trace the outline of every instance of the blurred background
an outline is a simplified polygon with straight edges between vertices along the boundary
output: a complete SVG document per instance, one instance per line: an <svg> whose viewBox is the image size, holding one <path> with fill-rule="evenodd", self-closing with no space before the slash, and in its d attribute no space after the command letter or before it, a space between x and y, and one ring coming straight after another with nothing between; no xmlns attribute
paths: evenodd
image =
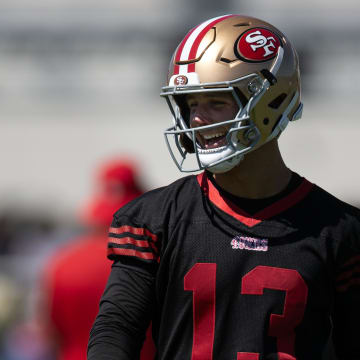
<svg viewBox="0 0 360 360"><path fill-rule="evenodd" d="M302 74L304 113L300 121L290 125L279 141L288 166L338 197L356 206L360 205L360 171L357 158L360 127L358 112L360 73L357 68L360 51L360 3L355 0L332 2L326 0L294 2L282 0L221 0L146 1L114 0L1 0L0 5L0 360L53 359L52 355L46 351L32 322L39 275L43 272L47 257L77 234L83 231L84 225L79 219L79 209L94 190L94 171L104 160L114 156L133 158L143 190L168 184L180 176L167 151L162 132L171 122L170 114L164 100L159 97L160 87L164 85L170 57L179 42L189 29L208 18L229 13L241 13L261 18L274 24L288 36L298 50Z"/></svg>

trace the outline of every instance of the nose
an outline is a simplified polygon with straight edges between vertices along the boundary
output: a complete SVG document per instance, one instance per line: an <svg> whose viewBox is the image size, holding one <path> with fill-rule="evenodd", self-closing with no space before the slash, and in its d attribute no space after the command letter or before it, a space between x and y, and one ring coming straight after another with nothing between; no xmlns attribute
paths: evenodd
<svg viewBox="0 0 360 360"><path fill-rule="evenodd" d="M190 127L193 128L208 125L210 124L209 118L206 110L204 106L202 105L198 105L190 110Z"/></svg>

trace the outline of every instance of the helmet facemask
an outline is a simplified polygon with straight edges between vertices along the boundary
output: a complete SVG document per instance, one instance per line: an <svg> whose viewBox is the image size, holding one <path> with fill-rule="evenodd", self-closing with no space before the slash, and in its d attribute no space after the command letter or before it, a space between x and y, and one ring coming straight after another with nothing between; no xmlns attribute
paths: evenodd
<svg viewBox="0 0 360 360"><path fill-rule="evenodd" d="M257 74L251 74L242 78L224 83L195 85L184 87L179 86L175 87L163 87L161 95L166 99L173 117L173 126L166 129L164 133L166 142L171 155L179 170L183 172L192 172L207 169L214 173L220 173L228 171L239 163L243 158L245 154L253 150L260 140L261 136L260 130L250 116L251 111L261 98L271 84L267 79ZM204 126L194 128L190 128L189 122L186 118L187 114L187 110L184 104L183 96L189 94L204 93L207 92L226 92L232 95L239 108L236 116L232 119ZM209 149L203 149L196 138L197 132L224 126L229 127L226 137L226 144L220 147ZM244 101L246 98L241 90L245 85L253 95L249 100ZM179 153L181 158L176 157ZM187 165L191 162L192 166ZM189 157L193 158L191 161Z"/></svg>

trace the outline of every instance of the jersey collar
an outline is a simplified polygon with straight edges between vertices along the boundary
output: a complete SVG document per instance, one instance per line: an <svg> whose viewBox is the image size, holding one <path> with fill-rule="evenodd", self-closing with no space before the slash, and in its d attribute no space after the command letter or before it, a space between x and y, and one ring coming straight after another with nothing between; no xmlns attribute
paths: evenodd
<svg viewBox="0 0 360 360"><path fill-rule="evenodd" d="M204 195L208 197L210 201L224 212L233 217L250 228L260 223L264 220L271 218L290 208L302 200L311 190L314 185L304 178L302 182L295 190L288 195L268 206L256 213L251 215L246 212L227 199L221 196L218 190L207 177L206 172L204 172L197 175L197 180Z"/></svg>

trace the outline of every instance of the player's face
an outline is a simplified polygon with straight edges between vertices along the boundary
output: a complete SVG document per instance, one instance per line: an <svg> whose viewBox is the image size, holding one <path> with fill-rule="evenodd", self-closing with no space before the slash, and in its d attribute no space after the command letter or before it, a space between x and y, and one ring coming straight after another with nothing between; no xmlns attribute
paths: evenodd
<svg viewBox="0 0 360 360"><path fill-rule="evenodd" d="M191 94L186 97L186 101L190 111L190 127L195 128L234 119L239 109L238 105L233 97L230 93L215 93ZM225 145L227 131L229 130L230 124L221 126L201 131L197 131L196 138L201 147L205 149L210 149L219 147Z"/></svg>

